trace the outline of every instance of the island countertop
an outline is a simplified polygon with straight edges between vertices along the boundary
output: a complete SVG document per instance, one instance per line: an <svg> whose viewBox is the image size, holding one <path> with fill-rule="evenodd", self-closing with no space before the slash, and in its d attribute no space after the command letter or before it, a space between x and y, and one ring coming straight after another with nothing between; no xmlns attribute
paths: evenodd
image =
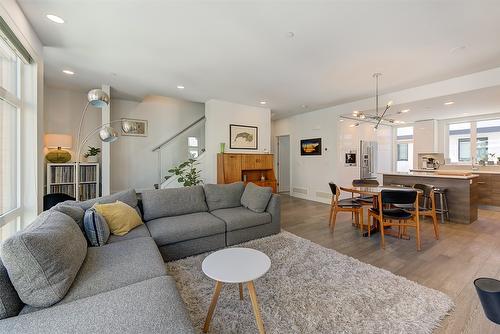
<svg viewBox="0 0 500 334"><path fill-rule="evenodd" d="M442 174L438 174L434 172L422 171L416 171L412 172L387 172L382 174L385 175L401 176L416 177L427 177L436 178L457 179L467 180L471 179L476 178L480 175L475 174L467 175L456 175Z"/></svg>
<svg viewBox="0 0 500 334"><path fill-rule="evenodd" d="M445 193L449 214L449 220L454 223L469 224L477 220L478 214L478 204L479 196L478 181L479 175L475 174L465 176L461 175L444 175L426 172L417 172L403 173L389 172L383 174L383 185L390 186L400 185L412 187L415 184L427 184L438 188L445 189ZM439 196L436 196L436 207L440 208Z"/></svg>

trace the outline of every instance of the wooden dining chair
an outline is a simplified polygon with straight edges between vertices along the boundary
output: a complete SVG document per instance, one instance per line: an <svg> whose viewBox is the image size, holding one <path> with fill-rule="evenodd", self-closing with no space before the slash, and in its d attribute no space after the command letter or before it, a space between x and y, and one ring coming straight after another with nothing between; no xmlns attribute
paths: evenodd
<svg viewBox="0 0 500 334"><path fill-rule="evenodd" d="M399 226L399 235L401 238L401 228L414 227L416 230L416 237L417 251L421 251L420 228L419 208L417 191L413 190L382 190L377 200L378 202L377 208L371 208L368 212L368 221L370 217L379 222L379 226L381 237L381 247L385 250L385 243L384 228L390 226ZM407 205L412 203L415 207L412 211L393 206L396 205Z"/></svg>
<svg viewBox="0 0 500 334"><path fill-rule="evenodd" d="M330 211L329 226L333 234L336 223L336 217L338 212L350 212L354 214L355 218L355 222L357 226L360 226L362 234L363 228L363 216L362 205L356 201L352 199L346 199L340 200L340 190L338 186L332 182L328 182L332 193L331 207Z"/></svg>
<svg viewBox="0 0 500 334"><path fill-rule="evenodd" d="M352 182L352 186L355 187L377 187L379 186L379 182L375 179L354 179ZM360 196L358 197L354 197L360 204L365 205L372 205L373 203L373 196Z"/></svg>
<svg viewBox="0 0 500 334"><path fill-rule="evenodd" d="M419 204L420 202L419 212L420 216L426 216L431 218L433 222L433 227L436 240L439 240L439 223L438 225L436 206L434 192L434 188L432 185L422 184L414 184L412 188L421 190L421 193L419 193ZM413 211L414 209L413 204L407 204L405 205L394 205L397 207L408 210Z"/></svg>

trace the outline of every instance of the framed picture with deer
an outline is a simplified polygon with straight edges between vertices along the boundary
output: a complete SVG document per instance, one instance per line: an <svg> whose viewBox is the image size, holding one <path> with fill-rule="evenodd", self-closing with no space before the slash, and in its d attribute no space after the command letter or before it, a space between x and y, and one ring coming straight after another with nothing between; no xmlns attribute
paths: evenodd
<svg viewBox="0 0 500 334"><path fill-rule="evenodd" d="M254 126L240 125L234 124L230 124L230 149L240 149L257 150L258 146L258 127Z"/></svg>

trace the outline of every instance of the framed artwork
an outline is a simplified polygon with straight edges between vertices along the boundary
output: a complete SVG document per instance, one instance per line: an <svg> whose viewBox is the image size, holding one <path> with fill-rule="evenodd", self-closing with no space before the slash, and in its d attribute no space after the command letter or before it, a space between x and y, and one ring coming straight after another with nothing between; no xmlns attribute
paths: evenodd
<svg viewBox="0 0 500 334"><path fill-rule="evenodd" d="M122 123L121 135L126 136L136 136L147 137L148 135L148 121L146 120L132 119L123 118L121 119ZM126 127L127 131L123 131Z"/></svg>
<svg viewBox="0 0 500 334"><path fill-rule="evenodd" d="M316 155L321 155L322 153L321 138L315 138L311 139L302 139L300 142L300 147L301 155L305 156Z"/></svg>
<svg viewBox="0 0 500 334"><path fill-rule="evenodd" d="M255 126L248 126L244 125L230 124L230 149L242 149L257 150L258 146L258 128Z"/></svg>

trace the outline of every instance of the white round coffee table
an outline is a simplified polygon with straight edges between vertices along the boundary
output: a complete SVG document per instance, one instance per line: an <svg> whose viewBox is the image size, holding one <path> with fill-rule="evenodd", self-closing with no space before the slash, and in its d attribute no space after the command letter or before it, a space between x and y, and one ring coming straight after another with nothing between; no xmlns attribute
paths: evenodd
<svg viewBox="0 0 500 334"><path fill-rule="evenodd" d="M222 286L222 283L239 283L240 300L243 300L243 282L247 285L254 313L260 334L265 333L263 322L260 315L254 283L253 281L264 275L270 268L271 262L268 256L261 252L250 248L228 248L222 250L216 251L205 258L202 264L202 269L206 276L216 281L215 291L209 308L203 329L204 333L208 332L209 327Z"/></svg>

